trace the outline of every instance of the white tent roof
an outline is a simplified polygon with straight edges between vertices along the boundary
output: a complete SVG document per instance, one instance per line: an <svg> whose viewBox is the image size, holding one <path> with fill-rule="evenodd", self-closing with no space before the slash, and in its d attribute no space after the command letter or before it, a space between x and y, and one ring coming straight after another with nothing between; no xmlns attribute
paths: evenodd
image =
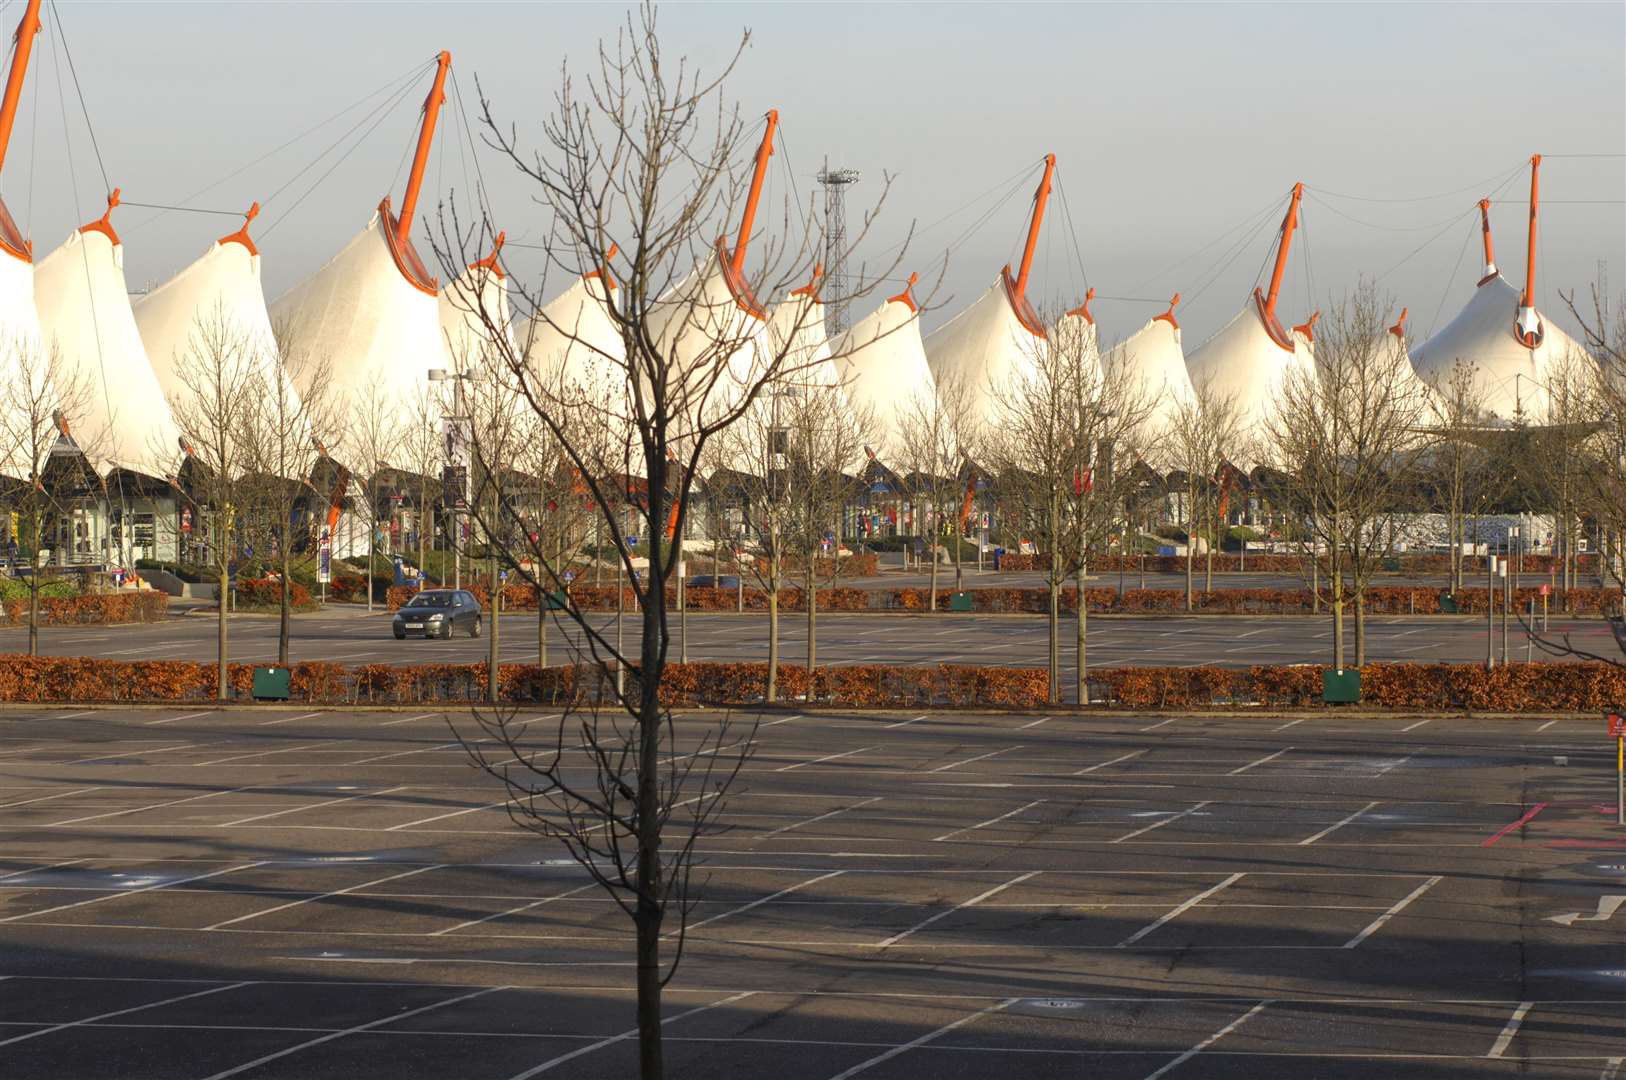
<svg viewBox="0 0 1626 1080"><path fill-rule="evenodd" d="M1195 406L1196 397L1183 353L1181 331L1171 315L1155 317L1108 352L1104 366L1109 377L1134 381L1136 393L1146 395L1149 407L1147 418L1137 440L1144 448L1148 460L1163 466L1167 454L1160 452L1182 409Z"/></svg>
<svg viewBox="0 0 1626 1080"><path fill-rule="evenodd" d="M1476 388L1483 397L1484 408L1502 421L1512 420L1521 405L1525 416L1538 420L1546 412L1550 396L1547 388L1556 370L1570 355L1585 355L1584 349L1550 320L1543 318L1544 338L1535 349L1526 348L1514 336L1514 322L1519 310L1520 292L1498 273L1481 282L1468 302L1452 321L1411 352L1412 363L1423 380L1441 390L1447 385L1457 359L1474 364Z"/></svg>
<svg viewBox="0 0 1626 1080"><path fill-rule="evenodd" d="M285 378L262 289L260 257L244 227L242 231L214 242L201 257L133 303L135 320L154 371L165 394L173 400L191 393L178 372L197 331L218 319L228 333L249 343L248 355L260 379ZM289 386L289 407L300 408L297 392Z"/></svg>
<svg viewBox="0 0 1626 1080"><path fill-rule="evenodd" d="M736 278L721 243L702 264L651 307L647 327L656 347L675 362L677 375L672 384L687 386L686 400L672 404L684 414L676 434L680 440L689 428L735 409L764 368L760 337L766 326L766 315L743 280ZM716 364L725 360L718 350L727 349L726 370L719 375Z"/></svg>
<svg viewBox="0 0 1626 1080"><path fill-rule="evenodd" d="M1017 313L1017 299L1007 268L976 301L925 339L924 348L934 378L941 384L958 379L969 389L977 413L989 428L997 427L1002 406L1015 383L1031 375L1035 367L1036 350L1044 348L1044 336L1030 327ZM1029 309L1027 317L1035 327L1039 325Z"/></svg>
<svg viewBox="0 0 1626 1080"><path fill-rule="evenodd" d="M0 251L0 386L19 386L27 374L41 384L46 374L40 353L41 335L35 300L34 268L32 264L6 251ZM24 404L9 394L0 396L0 431L19 431L29 423L28 411ZM26 476L30 471L26 456L0 435L0 471L16 476ZM35 385L34 390L44 390L43 385ZM17 247L22 248L21 238L17 237Z"/></svg>
<svg viewBox="0 0 1626 1080"><path fill-rule="evenodd" d="M871 447L885 463L897 463L905 451L902 441L907 416L929 407L935 386L920 334L918 312L905 295L885 301L882 306L850 327L833 350L847 398L855 406L873 411L878 445Z"/></svg>
<svg viewBox="0 0 1626 1080"><path fill-rule="evenodd" d="M843 380L832 357L826 329L824 304L808 292L799 290L777 304L772 311L767 328L767 345L775 356L782 354L781 371L785 372L784 381L792 386L838 388Z"/></svg>
<svg viewBox="0 0 1626 1080"><path fill-rule="evenodd" d="M471 266L441 290L438 301L440 323L450 358L459 369L468 370L483 358L501 366L506 366L506 358L515 354L510 305L506 277L493 260L481 260ZM505 339L506 349L497 346L493 334L494 329Z"/></svg>
<svg viewBox="0 0 1626 1080"><path fill-rule="evenodd" d="M1281 347L1266 329L1259 306L1261 301L1255 295L1230 322L1196 350L1187 360L1192 387L1203 388L1220 400L1228 398L1234 402L1240 431L1254 437L1262 433L1274 415L1277 401L1291 371L1298 369L1314 373L1314 359L1302 350ZM1243 468L1252 467L1253 461L1236 461ZM1287 341L1295 340L1290 332Z"/></svg>
<svg viewBox="0 0 1626 1080"><path fill-rule="evenodd" d="M157 478L175 475L181 454L179 432L144 346L131 307L124 274L122 247L106 218L71 233L66 241L37 265L34 274L41 331L47 348L55 348L66 365L90 376L87 416L79 420L78 442L94 454L98 465L118 464Z"/></svg>
<svg viewBox="0 0 1626 1080"><path fill-rule="evenodd" d="M295 346L327 358L331 366L330 394L341 413L368 399L376 387L402 429L408 424L427 381L427 370L450 367L442 330L437 287L409 245L396 244L386 199L364 229L322 268L271 304L271 316Z"/></svg>
<svg viewBox="0 0 1626 1080"><path fill-rule="evenodd" d="M601 273L586 274L531 316L523 332L523 343L530 373L543 393L562 403L561 413L567 424L579 419L587 436L584 447L598 447L611 463L619 463L634 441L623 337L607 310L616 295L613 287L607 291ZM641 448L635 448L629 471L641 473Z"/></svg>

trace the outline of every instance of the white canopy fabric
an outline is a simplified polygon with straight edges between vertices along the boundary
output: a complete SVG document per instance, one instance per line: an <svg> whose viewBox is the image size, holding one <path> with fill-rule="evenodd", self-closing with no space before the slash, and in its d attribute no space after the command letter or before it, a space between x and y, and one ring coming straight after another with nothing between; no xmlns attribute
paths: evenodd
<svg viewBox="0 0 1626 1080"><path fill-rule="evenodd" d="M757 306L745 283L736 279L720 244L699 267L652 305L646 326L657 348L675 363L673 408L679 422L675 435L679 441L701 423L709 423L739 407L751 387L761 376L765 365L761 336L766 326L765 313Z"/></svg>
<svg viewBox="0 0 1626 1080"><path fill-rule="evenodd" d="M561 403L560 414L571 437L588 457L601 459L609 469L642 475L642 449L635 436L622 333L608 312L617 292L607 288L602 274L586 274L530 317L522 333L529 374L544 397Z"/></svg>
<svg viewBox="0 0 1626 1080"><path fill-rule="evenodd" d="M1473 365L1475 390L1483 399L1483 407L1495 420L1510 421L1521 411L1526 418L1539 423L1550 405L1549 383L1568 358L1586 356L1584 348L1550 320L1543 318L1544 338L1535 349L1526 348L1514 336L1514 321L1519 311L1520 292L1498 273L1481 282L1463 309L1446 326L1411 351L1411 362L1423 380L1438 390L1445 390L1458 359Z"/></svg>
<svg viewBox="0 0 1626 1080"><path fill-rule="evenodd" d="M1267 430L1289 373L1296 369L1314 373L1314 360L1303 350L1283 348L1269 335L1255 297L1224 327L1192 353L1187 362L1192 388L1207 392L1217 400L1231 399L1237 413L1239 431L1256 437ZM1251 460L1234 462L1242 468L1251 468L1256 462ZM1288 341L1295 340L1289 331Z"/></svg>
<svg viewBox="0 0 1626 1080"><path fill-rule="evenodd" d="M331 367L330 391L334 405L343 413L379 396L400 430L404 431L426 386L428 370L449 368L437 289L409 247L399 249L389 227L387 199L362 231L321 269L272 303L270 316L295 346L326 358ZM403 265L413 267L411 279Z"/></svg>
<svg viewBox="0 0 1626 1080"><path fill-rule="evenodd" d="M0 386L15 387L24 385L25 380L32 382L28 398L40 400L46 387L46 369L41 348L41 333L35 301L34 266L7 251L0 251ZM0 394L0 432L18 433L29 426L30 417L26 402L20 395ZM13 440L0 435L0 471L15 477L26 477L31 471L26 448L12 445Z"/></svg>
<svg viewBox="0 0 1626 1080"><path fill-rule="evenodd" d="M832 357L826 327L823 303L804 291L787 296L773 308L767 327L767 346L775 356L783 356L780 369L784 374L782 381L793 387L820 387L839 390L842 380Z"/></svg>
<svg viewBox="0 0 1626 1080"><path fill-rule="evenodd" d="M1109 350L1104 365L1108 377L1129 381L1133 392L1146 398L1149 408L1136 440L1148 462L1161 470L1169 466L1168 438L1183 410L1195 407L1196 397L1183 353L1181 329L1170 318L1158 317L1150 320L1133 334Z"/></svg>
<svg viewBox="0 0 1626 1080"><path fill-rule="evenodd" d="M908 418L929 409L934 395L934 382L921 339L919 315L912 303L901 297L885 301L882 306L850 327L833 350L847 398L856 407L871 410L876 425L878 445L872 447L882 462L899 469L905 451L904 434Z"/></svg>
<svg viewBox="0 0 1626 1080"><path fill-rule="evenodd" d="M511 325L511 310L505 276L495 267L476 262L443 288L438 298L439 320L449 356L459 370L470 371L492 364L505 367L507 357L517 355ZM500 344L493 336L493 331L503 336Z"/></svg>
<svg viewBox="0 0 1626 1080"><path fill-rule="evenodd" d="M963 311L924 339L924 349L933 376L940 385L961 380L972 396L975 412L989 431L998 427L1001 410L1010 399L1014 384L1032 376L1036 366L1037 350L1045 348L1045 338L1027 327L1016 313L1008 271L1002 271L991 287Z"/></svg>
<svg viewBox="0 0 1626 1080"><path fill-rule="evenodd" d="M179 371L200 330L213 335L222 330L232 340L241 341L256 377L269 386L272 379L284 380L290 414L302 408L297 392L285 376L262 289L260 257L244 232L216 241L202 256L134 303L134 318L160 386L171 400L183 399L191 393Z"/></svg>
<svg viewBox="0 0 1626 1080"><path fill-rule="evenodd" d="M181 454L179 431L145 348L132 311L123 268L123 248L104 219L71 234L64 243L39 263L34 273L39 320L45 348L56 350L65 366L88 376L87 415L77 421L82 429L73 434L99 468L113 463L159 479L176 475Z"/></svg>

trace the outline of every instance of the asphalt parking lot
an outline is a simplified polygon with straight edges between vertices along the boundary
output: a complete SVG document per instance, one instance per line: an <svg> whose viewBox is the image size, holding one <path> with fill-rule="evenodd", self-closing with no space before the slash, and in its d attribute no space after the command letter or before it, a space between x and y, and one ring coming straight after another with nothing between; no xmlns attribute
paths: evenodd
<svg viewBox="0 0 1626 1080"><path fill-rule="evenodd" d="M1173 666L1331 663L1333 630L1330 618L1309 616L1091 616L1088 661L1094 667L1133 665ZM1046 621L1043 616L820 614L817 660L830 664L881 663L912 665L958 664L1044 666L1046 653ZM336 609L331 613L300 615L293 622L292 659L325 660L347 664L479 662L489 655L486 639L393 640L388 614ZM215 619L198 613L159 624L45 628L40 636L42 653L130 660L158 659L214 662ZM1483 662L1486 654L1486 621L1472 616L1373 616L1368 621L1368 656L1371 661ZM767 616L761 613L689 613L686 630L672 617L672 657L682 656L685 631L688 660L729 661L766 660ZM245 614L230 619L230 656L237 662L271 662L277 657L275 618ZM537 617L534 612L503 615L499 646L503 663L537 662ZM1620 656L1603 619L1554 619L1552 634L1571 633L1574 644L1601 656ZM787 664L805 661L806 616L791 612L781 616L781 654ZM550 663L567 662L566 646L579 640L579 630L557 619L550 623ZM26 652L26 629L0 628L0 651ZM1509 659L1522 660L1527 653L1523 630L1515 620L1508 635ZM1063 622L1063 662L1071 672L1074 623ZM635 613L624 617L628 642L640 629ZM597 625L613 628L615 615L593 616ZM1500 656L1502 636L1498 626L1494 641ZM1353 632L1350 628L1348 658L1353 661Z"/></svg>
<svg viewBox="0 0 1626 1080"><path fill-rule="evenodd" d="M1613 756L1596 718L1465 719L1320 713L1301 716L801 715L766 715L720 830L697 845L706 869L683 966L666 999L669 1076L829 1080L940 1077L1616 1077L1626 1049L1626 833L1613 825ZM7 711L0 719L0 1075L10 1080L102 1078L626 1077L634 1074L631 949L624 916L562 852L509 821L496 785L471 769L440 713L253 710ZM677 753L687 752L716 719L699 713L677 720ZM537 713L531 730L550 738L557 726ZM449 721L478 738L466 714Z"/></svg>

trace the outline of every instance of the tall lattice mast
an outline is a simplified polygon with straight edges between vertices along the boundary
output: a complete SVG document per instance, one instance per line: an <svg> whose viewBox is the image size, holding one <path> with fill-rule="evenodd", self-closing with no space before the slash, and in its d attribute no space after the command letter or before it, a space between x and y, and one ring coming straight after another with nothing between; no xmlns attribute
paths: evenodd
<svg viewBox="0 0 1626 1080"><path fill-rule="evenodd" d="M830 169L827 158L816 179L825 191L824 281L820 296L824 301L828 333L834 337L848 327L847 311L850 285L845 269L846 239L844 200L846 189L859 181L859 171L851 169Z"/></svg>

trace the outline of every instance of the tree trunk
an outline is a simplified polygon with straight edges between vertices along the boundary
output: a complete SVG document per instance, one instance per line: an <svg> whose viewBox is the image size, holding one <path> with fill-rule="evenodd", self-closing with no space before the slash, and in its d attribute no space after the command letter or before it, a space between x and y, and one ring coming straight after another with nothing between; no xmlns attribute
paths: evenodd
<svg viewBox="0 0 1626 1080"><path fill-rule="evenodd" d="M779 582L780 562L776 536L769 556L770 568L768 579L768 595L767 599L769 620L768 667L765 701L771 703L777 700L777 670L779 662Z"/></svg>
<svg viewBox="0 0 1626 1080"><path fill-rule="evenodd" d="M33 548L30 558L32 569L29 587L28 650L30 656L38 656L39 644L39 595L41 566L40 553L41 528L39 526L39 515L36 510L35 520Z"/></svg>
<svg viewBox="0 0 1626 1080"><path fill-rule="evenodd" d="M1059 597L1061 580L1054 565L1048 577L1049 586L1048 635L1048 702L1054 704L1060 700L1059 658Z"/></svg>
<svg viewBox="0 0 1626 1080"><path fill-rule="evenodd" d="M284 527L281 548L281 586L278 649L278 664L284 667L289 666L291 622L291 555L288 530Z"/></svg>
<svg viewBox="0 0 1626 1080"><path fill-rule="evenodd" d="M217 633L217 698L223 701L227 699L228 687L228 635L227 622L230 575L225 553L227 541L223 538L218 573Z"/></svg>
<svg viewBox="0 0 1626 1080"><path fill-rule="evenodd" d="M1076 574L1078 598L1077 604L1078 608L1076 626L1077 682L1076 692L1077 700L1080 705L1089 705L1087 651L1087 631L1086 570L1084 554L1081 550L1079 564Z"/></svg>
<svg viewBox="0 0 1626 1080"><path fill-rule="evenodd" d="M1345 665L1345 629L1343 584L1341 574L1333 581L1333 593L1331 605L1334 626L1333 639L1333 660L1335 669L1343 670Z"/></svg>
<svg viewBox="0 0 1626 1080"><path fill-rule="evenodd" d="M804 590L807 625L806 666L809 682L808 692L810 699L812 692L812 679L816 666L816 627L817 605L817 585L814 560L816 552L810 551L807 556L808 562Z"/></svg>
<svg viewBox="0 0 1626 1080"><path fill-rule="evenodd" d="M491 561L491 602L490 606L491 624L488 630L488 658L487 691L488 701L494 705L499 702L499 629L503 587L499 578L498 561L493 554ZM487 538L488 550L491 545L489 534Z"/></svg>
<svg viewBox="0 0 1626 1080"><path fill-rule="evenodd" d="M1357 581L1357 590L1353 599L1355 618L1355 666L1359 668L1364 667L1366 662L1366 634L1364 592Z"/></svg>
<svg viewBox="0 0 1626 1080"><path fill-rule="evenodd" d="M927 554L930 560L930 568L928 610L935 611L937 606L938 561L936 554L935 536L928 538L927 549Z"/></svg>
<svg viewBox="0 0 1626 1080"><path fill-rule="evenodd" d="M373 568L376 557L376 544L378 529L375 510L369 521L369 537L367 566L364 575L364 588L366 595L366 610L370 615L373 610Z"/></svg>

